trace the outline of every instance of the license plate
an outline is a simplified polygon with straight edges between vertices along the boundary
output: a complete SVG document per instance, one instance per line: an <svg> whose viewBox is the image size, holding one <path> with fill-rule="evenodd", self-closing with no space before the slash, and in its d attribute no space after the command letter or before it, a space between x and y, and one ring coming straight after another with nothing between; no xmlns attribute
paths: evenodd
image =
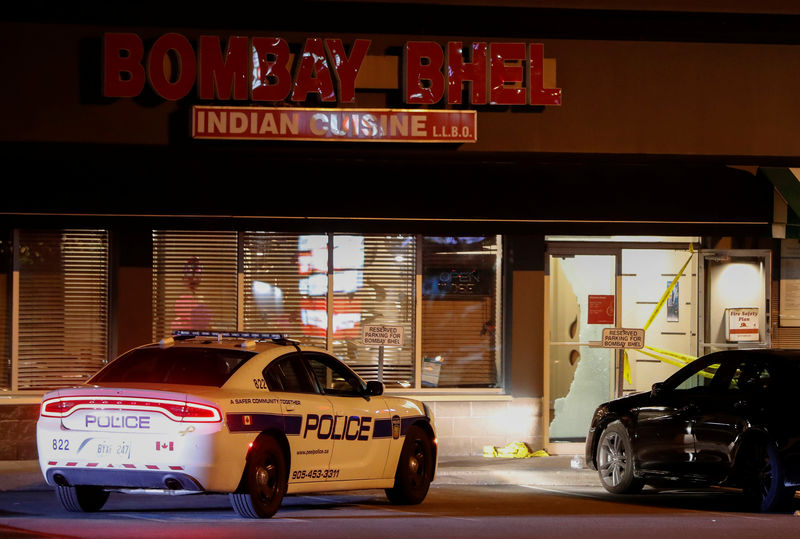
<svg viewBox="0 0 800 539"><path fill-rule="evenodd" d="M119 459L129 460L131 457L131 442L127 440L121 441L98 440L96 444L96 457L100 458Z"/></svg>

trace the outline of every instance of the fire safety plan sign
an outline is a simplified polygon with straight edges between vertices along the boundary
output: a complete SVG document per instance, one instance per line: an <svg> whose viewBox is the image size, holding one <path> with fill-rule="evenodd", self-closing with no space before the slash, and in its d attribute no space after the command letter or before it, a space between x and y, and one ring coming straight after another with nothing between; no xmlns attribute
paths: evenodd
<svg viewBox="0 0 800 539"><path fill-rule="evenodd" d="M759 308L727 308L726 324L727 342L758 342L760 339Z"/></svg>

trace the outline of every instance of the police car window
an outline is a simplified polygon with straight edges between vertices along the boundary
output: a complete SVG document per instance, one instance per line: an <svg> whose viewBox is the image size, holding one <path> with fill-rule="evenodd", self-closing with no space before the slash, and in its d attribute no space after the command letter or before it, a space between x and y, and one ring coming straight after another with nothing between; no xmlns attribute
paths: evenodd
<svg viewBox="0 0 800 539"><path fill-rule="evenodd" d="M302 393L314 393L318 392L314 386L304 365L301 358L295 353L272 362L263 372L268 388L272 391L280 391Z"/></svg>
<svg viewBox="0 0 800 539"><path fill-rule="evenodd" d="M251 351L228 350L216 348L184 347L148 347L133 350L119 357L90 379L88 383L126 382L180 384L185 385L222 386L240 366L256 353Z"/></svg>
<svg viewBox="0 0 800 539"><path fill-rule="evenodd" d="M321 387L325 394L343 396L361 396L364 390L363 382L348 369L341 364L321 354L303 354L315 377L317 382Z"/></svg>

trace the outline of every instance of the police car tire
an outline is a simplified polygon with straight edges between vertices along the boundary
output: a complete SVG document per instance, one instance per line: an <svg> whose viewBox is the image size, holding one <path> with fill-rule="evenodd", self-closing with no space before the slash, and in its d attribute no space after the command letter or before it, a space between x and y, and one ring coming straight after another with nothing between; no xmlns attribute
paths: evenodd
<svg viewBox="0 0 800 539"><path fill-rule="evenodd" d="M93 486L62 486L56 485L56 494L59 501L66 510L72 512L95 512L100 510L106 502L109 496L109 492L103 490L102 488Z"/></svg>
<svg viewBox="0 0 800 539"><path fill-rule="evenodd" d="M256 440L248 457L245 473L244 492L229 493L229 500L235 512L240 516L246 518L268 518L274 515L280 506L288 485L288 476L285 456L278 442L273 437L265 436Z"/></svg>
<svg viewBox="0 0 800 539"><path fill-rule="evenodd" d="M399 505L412 505L421 503L427 495L433 472L433 452L431 440L426 432L418 426L411 426L407 431L404 443L398 463L394 486L385 491L390 502Z"/></svg>

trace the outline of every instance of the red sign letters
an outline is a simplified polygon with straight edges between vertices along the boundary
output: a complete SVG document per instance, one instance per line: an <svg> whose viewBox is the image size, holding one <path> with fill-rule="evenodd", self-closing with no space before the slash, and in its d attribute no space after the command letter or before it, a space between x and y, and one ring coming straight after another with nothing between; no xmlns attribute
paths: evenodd
<svg viewBox="0 0 800 539"><path fill-rule="evenodd" d="M167 33L157 38L147 51L140 35L130 33L106 33L104 39L103 64L104 95L108 97L137 97L149 85L156 94L167 100L178 100L186 97L195 87L198 99L268 102L290 101L303 103L313 94L322 102L351 103L355 101L356 79L371 44L369 39L354 39L348 53L341 38L307 38L300 53L294 60L293 74L289 67L291 57L288 43L280 37L230 36L224 51L219 36L200 36L195 43L179 33ZM543 45L534 43L476 42L467 47L469 58L465 58L463 42L449 42L446 46L430 41L407 42L404 48L402 89L406 103L428 105L444 100L449 104L461 104L464 84L469 86L468 100L475 105L561 105L561 89L543 87Z"/></svg>

